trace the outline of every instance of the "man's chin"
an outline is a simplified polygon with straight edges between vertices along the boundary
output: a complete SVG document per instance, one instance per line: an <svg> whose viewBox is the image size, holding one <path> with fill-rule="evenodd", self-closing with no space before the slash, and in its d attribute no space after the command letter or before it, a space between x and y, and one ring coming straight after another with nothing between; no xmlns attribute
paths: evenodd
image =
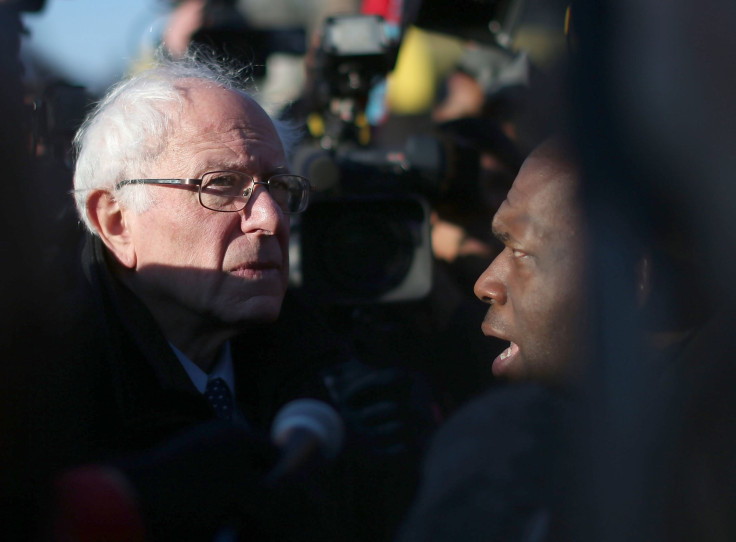
<svg viewBox="0 0 736 542"><path fill-rule="evenodd" d="M221 320L225 323L241 327L246 327L251 325L266 324L275 322L279 317L283 300L283 295L265 295L253 297L225 311L219 315Z"/></svg>
<svg viewBox="0 0 736 542"><path fill-rule="evenodd" d="M547 384L554 384L567 381L571 373L571 369L569 360L554 357L548 354L542 357L533 352L525 352L523 348L513 342L493 360L492 371L494 377L512 381L528 381L543 382Z"/></svg>

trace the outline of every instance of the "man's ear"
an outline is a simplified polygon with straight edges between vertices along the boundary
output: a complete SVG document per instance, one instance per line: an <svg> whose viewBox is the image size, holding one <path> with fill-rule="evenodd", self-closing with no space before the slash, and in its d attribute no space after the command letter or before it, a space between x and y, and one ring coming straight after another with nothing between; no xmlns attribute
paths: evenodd
<svg viewBox="0 0 736 542"><path fill-rule="evenodd" d="M645 306L650 297L652 286L652 259L650 253L644 253L637 263L636 276L636 295L637 305L640 309Z"/></svg>
<svg viewBox="0 0 736 542"><path fill-rule="evenodd" d="M124 267L131 269L135 268L137 261L134 243L126 221L126 214L112 195L106 191L95 191L88 197L86 206L87 212L101 239L107 247Z"/></svg>

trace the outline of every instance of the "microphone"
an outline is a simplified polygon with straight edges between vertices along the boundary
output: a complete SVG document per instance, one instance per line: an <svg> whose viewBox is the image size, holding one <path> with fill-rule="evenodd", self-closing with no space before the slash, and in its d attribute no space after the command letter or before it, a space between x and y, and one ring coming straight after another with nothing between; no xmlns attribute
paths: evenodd
<svg viewBox="0 0 736 542"><path fill-rule="evenodd" d="M318 400L305 398L288 402L277 414L271 427L271 441L281 450L281 455L275 466L265 478L266 483L272 485L303 471L309 466L321 460L334 459L341 451L344 439L344 423L336 411L326 403Z"/></svg>

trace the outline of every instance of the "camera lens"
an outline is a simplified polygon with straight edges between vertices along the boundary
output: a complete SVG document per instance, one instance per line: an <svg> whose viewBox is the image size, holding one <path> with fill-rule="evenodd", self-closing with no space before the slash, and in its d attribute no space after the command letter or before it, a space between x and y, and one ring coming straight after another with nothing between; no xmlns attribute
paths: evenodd
<svg viewBox="0 0 736 542"><path fill-rule="evenodd" d="M344 302L357 302L376 301L404 286L416 266L426 263L416 255L425 242L422 234L425 217L424 207L414 199L393 197L379 198L362 197L362 198L318 202L305 213L302 224L302 260L305 289L322 297Z"/></svg>
<svg viewBox="0 0 736 542"><path fill-rule="evenodd" d="M413 245L410 232L405 224L386 214L360 212L349 216L343 216L334 224L334 228L323 237L323 243L324 270L333 282L346 292L369 295L380 294L400 284L410 268L413 254Z"/></svg>

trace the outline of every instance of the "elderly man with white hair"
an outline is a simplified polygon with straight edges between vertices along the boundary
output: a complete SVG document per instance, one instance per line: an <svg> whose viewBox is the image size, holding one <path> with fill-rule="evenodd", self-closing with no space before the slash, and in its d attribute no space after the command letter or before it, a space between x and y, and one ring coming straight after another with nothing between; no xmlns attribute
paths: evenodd
<svg viewBox="0 0 736 542"><path fill-rule="evenodd" d="M382 496L375 469L387 475L386 455L405 456L412 447L410 426L390 377L355 360L351 350L288 290L290 215L306 210L311 189L309 180L290 171L286 153L295 131L271 118L242 87L241 73L194 54L177 60L165 59L114 87L87 118L74 140L78 153L74 178L75 202L88 233L82 256L84 279L57 331L65 340L49 362L30 371L36 391L29 400L23 461L29 465L28 493L44 494L44 484L56 480L56 502L47 510L57 537L77 536L93 522L140 529L154 539L211 540L224 529L268 540L339 539L391 530L379 520L401 512L387 514L388 492ZM271 423L282 406L299 397L331 402L345 420L348 448L331 469L292 473L305 483L296 485L272 473L278 452L268 441ZM403 469L389 474L397 482ZM114 521L104 523L111 508ZM92 467L69 471L80 464Z"/></svg>

